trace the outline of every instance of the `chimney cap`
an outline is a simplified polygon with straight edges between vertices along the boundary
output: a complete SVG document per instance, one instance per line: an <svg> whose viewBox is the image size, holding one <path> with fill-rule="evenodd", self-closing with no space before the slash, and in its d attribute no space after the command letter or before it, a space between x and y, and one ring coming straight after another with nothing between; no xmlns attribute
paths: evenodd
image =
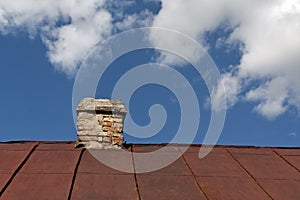
<svg viewBox="0 0 300 200"><path fill-rule="evenodd" d="M123 100L118 100L100 99L89 98L86 98L82 99L77 108L77 112L94 111L107 111L123 113L127 113L127 111L122 101Z"/></svg>

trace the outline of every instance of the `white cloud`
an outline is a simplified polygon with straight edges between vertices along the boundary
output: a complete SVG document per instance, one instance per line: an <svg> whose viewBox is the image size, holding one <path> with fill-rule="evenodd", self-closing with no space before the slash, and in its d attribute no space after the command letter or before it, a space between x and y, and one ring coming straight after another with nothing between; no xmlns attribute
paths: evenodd
<svg viewBox="0 0 300 200"><path fill-rule="evenodd" d="M246 100L249 101L259 102L257 106L254 109L255 111L269 119L273 119L287 110L287 104L289 96L288 93L288 87L286 79L281 77L278 77L273 79L265 84L255 89L249 91L245 96Z"/></svg>
<svg viewBox="0 0 300 200"><path fill-rule="evenodd" d="M228 107L242 100L257 103L253 110L267 118L272 119L285 112L291 107L295 107L300 111L300 81L298 77L300 73L300 0L218 0L207 1L203 0L162 0L161 9L155 17L148 9L129 14L124 12L124 7L134 5L133 1L120 1L121 5L104 0L88 0L84 1L72 0L61 0L54 3L50 0L29 0L25 1L19 0L12 1L0 0L0 33L6 34L20 30L28 32L30 37L40 36L48 49L47 54L51 63L59 70L69 75L74 75L81 61L93 46L116 31L152 24L153 26L166 27L179 31L193 38L205 46L205 33L214 31L222 25L226 24L228 28L234 30L227 39L224 35L218 40L217 47L228 46L238 43L242 44L240 64L233 69L234 73L230 72L223 74L224 84L227 93ZM168 35L150 35L153 43L158 46L162 44L170 49L187 49L188 58L197 60L199 56L197 52L179 39ZM159 60L167 64L180 64L180 59L170 53L162 53ZM212 95L218 97L221 91L217 87ZM253 83L262 83L253 89Z"/></svg>
<svg viewBox="0 0 300 200"><path fill-rule="evenodd" d="M206 31L212 30L216 28L223 20L223 16L224 10L222 10L222 5L226 2L212 1L205 1L191 0L193 1L175 0L171 1L163 0L162 3L162 7L158 14L154 17L153 26L158 27L162 27L172 29L183 33L199 41L203 44L202 41L204 35ZM151 39L155 46L164 46L169 48L167 49L184 49L191 56L187 59L198 60L197 52L193 49L184 41L174 35L161 35L150 34ZM178 64L181 60L177 57L168 53L161 53L161 58L160 56L159 61L165 64Z"/></svg>
<svg viewBox="0 0 300 200"><path fill-rule="evenodd" d="M222 81L219 82L216 87L212 89L211 98L206 100L205 105L206 108L209 108L209 106L213 106L212 108L215 110L219 111L235 105L238 100L238 94L240 93L241 87L240 83L238 78L234 77L229 73L226 73L222 75ZM226 102L222 101L226 98Z"/></svg>
<svg viewBox="0 0 300 200"><path fill-rule="evenodd" d="M117 29L121 30L125 30L137 27L146 27L151 26L153 18L153 13L146 9L141 12L136 14L136 13L130 15L126 15L124 16L122 21L116 23L115 25Z"/></svg>
<svg viewBox="0 0 300 200"><path fill-rule="evenodd" d="M110 36L116 29L121 30L127 29L133 26L143 26L150 23L152 18L152 13L146 10L142 11L138 14L124 15L122 11L124 7L133 5L134 2L130 1L111 2L104 0L86 0L82 1L76 0L61 0L53 2L52 0L18 0L12 1L0 0L0 33L5 34L22 30L27 32L31 38L40 36L48 49L47 54L50 62L54 65L56 69L65 73L72 77L76 72L80 63L91 49L99 42ZM119 23L114 24L115 18ZM115 3L119 5L111 6Z"/></svg>
<svg viewBox="0 0 300 200"><path fill-rule="evenodd" d="M20 30L25 30L29 33L30 37L35 37L37 33L41 34L42 39L46 45L49 51L48 52L49 61L59 70L64 72L69 75L74 75L78 67L78 63L83 59L92 46L101 40L106 36L110 35L112 26L110 13L103 9L105 2L104 0L89 0L85 1L69 0L62 0L54 2L49 0L44 0L10 1L0 0L0 29L2 33L8 33ZM57 23L61 23L63 24L57 27Z"/></svg>
<svg viewBox="0 0 300 200"><path fill-rule="evenodd" d="M68 74L74 74L78 66L77 65L86 55L91 48L106 37L110 35L112 30L111 17L110 13L104 10L100 10L94 15L77 21L73 23L57 28L51 32L54 36L55 40L50 39L46 37L42 38L47 45L49 50L48 52L48 56L51 63L55 64L59 70L66 72Z"/></svg>
<svg viewBox="0 0 300 200"><path fill-rule="evenodd" d="M228 105L231 106L238 102L239 96L246 94L244 98L240 98L249 101L256 102L255 111L269 119L273 119L284 112L290 107L297 107L300 111L300 79L298 78L300 71L300 0L270 0L264 1L254 0L230 0L216 1L194 0L190 1L178 0L170 1L162 0L162 8L154 20L153 26L167 27L180 31L190 36L195 39L203 45L205 45L205 33L212 32L225 23L227 27L234 30L227 39L222 38L219 42L230 44L242 43L242 57L238 66L235 66L234 73L226 73L224 76L224 85L227 93ZM180 42L180 40L161 36L154 39L152 43L159 44L168 41L176 41L174 42L169 42L170 49L184 47ZM169 63L174 63L178 62L174 56L169 56L163 55L159 58ZM263 83L255 88L251 88L252 84L258 82ZM215 89L215 96L218 96L218 89ZM193 51L187 50L192 55Z"/></svg>

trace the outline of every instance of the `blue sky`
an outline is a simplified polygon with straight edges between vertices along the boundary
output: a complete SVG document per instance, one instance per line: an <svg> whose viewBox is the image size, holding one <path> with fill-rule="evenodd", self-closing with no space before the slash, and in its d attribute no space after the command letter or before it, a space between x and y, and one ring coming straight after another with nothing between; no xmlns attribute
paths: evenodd
<svg viewBox="0 0 300 200"><path fill-rule="evenodd" d="M298 33L300 33L298 20L300 15L299 1L280 1L276 3L252 3L253 14L240 16L244 6L237 4L228 15L228 9L225 5L195 1L186 4L178 0L171 4L167 2L132 1L115 3L100 2L93 10L96 0L90 5L79 5L67 6L63 2L56 6L46 6L35 4L28 8L22 4L4 3L0 1L0 100L0 141L25 140L76 140L76 131L72 115L72 95L73 85L77 70L85 56L93 46L114 34L131 28L147 26L158 26L171 28L184 33L195 39L205 48L216 64L224 77L224 84L228 95L228 107L225 124L217 144L236 145L282 146L300 146L300 120L299 116L300 100L300 83L295 76L300 68L297 52L300 48ZM150 106L156 103L164 105L168 114L167 124L158 134L151 138L141 139L125 135L127 142L144 143L158 143L171 141L178 126L180 115L176 98L167 88L154 84L141 87L134 94L130 103L131 114L138 125L146 125L150 122L147 113ZM100 98L110 98L113 86L121 75L134 66L150 62L161 53L150 49L132 52L119 58L112 63L100 84L108 87L99 87L95 95ZM172 57L161 61L174 67L192 82L192 86L198 91L197 96L200 103L201 117L200 128L193 143L201 143L207 130L211 113L207 106L208 91L203 80L196 75L191 65L185 62L183 65ZM167 40L162 37L154 42L158 43ZM267 20L261 22L256 21L262 17ZM205 13L205 9L210 9L211 13ZM82 8L80 12L75 12L78 7ZM272 20L280 15L280 20ZM278 34L278 26L283 28ZM266 27L262 32L260 27Z"/></svg>

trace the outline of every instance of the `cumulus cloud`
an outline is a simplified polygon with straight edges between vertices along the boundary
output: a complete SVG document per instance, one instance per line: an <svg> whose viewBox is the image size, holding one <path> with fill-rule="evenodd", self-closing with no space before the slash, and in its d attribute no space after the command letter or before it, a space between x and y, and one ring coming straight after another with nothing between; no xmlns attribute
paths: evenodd
<svg viewBox="0 0 300 200"><path fill-rule="evenodd" d="M259 87L249 91L245 96L246 100L249 101L255 101L259 102L257 106L253 109L256 111L269 119L272 119L277 116L285 112L287 108L288 98L289 100L288 89L287 81L285 78L281 77L277 77L277 78L272 79L266 83Z"/></svg>
<svg viewBox="0 0 300 200"><path fill-rule="evenodd" d="M43 41L46 45L48 49L48 54L49 60L57 69L66 73L69 75L73 75L78 67L77 65L86 54L91 47L106 36L110 35L112 28L112 18L110 13L103 9L105 2L104 0L89 0L85 1L69 0L63 0L54 2L49 0L42 0L38 1L34 0L22 1L6 1L2 0L0 3L0 14L1 32L6 33L15 32L19 30L26 30L29 34L30 37L34 37L38 34L40 34Z"/></svg>
<svg viewBox="0 0 300 200"><path fill-rule="evenodd" d="M115 24L116 28L120 30L126 30L138 27L147 27L151 26L152 22L154 16L153 13L146 9L139 13L135 13L130 15L124 15L123 20Z"/></svg>
<svg viewBox="0 0 300 200"><path fill-rule="evenodd" d="M221 0L213 0L209 1L203 0L174 0L170 1L162 0L160 11L155 15L147 9L126 13L123 8L134 6L134 1L119 1L115 3L104 0L88 0L84 1L72 0L61 0L54 3L50 0L29 0L25 1L19 0L12 1L0 0L0 33L5 34L25 30L32 37L40 36L48 49L47 53L49 60L58 70L70 75L75 74L79 64L93 46L102 40L119 31L141 26L152 26L169 28L186 34L204 46L210 48L206 41L207 33L213 32L222 27L232 30L228 36L223 36L217 40L217 48L238 46L242 55L239 64L230 68L222 75L223 83L219 84L220 88L215 88L212 95L218 98L224 83L229 108L239 102L252 102L256 104L253 110L269 119L273 119L282 114L292 107L300 110L300 81L298 77L300 73L300 0ZM149 35L154 45L158 46L162 44L170 49L187 49L188 57L196 60L199 55L183 41L168 35ZM171 54L163 52L158 60L167 64L181 64L177 57ZM216 105L221 103L217 98L213 98Z"/></svg>
<svg viewBox="0 0 300 200"><path fill-rule="evenodd" d="M273 119L286 111L290 107L295 107L300 109L300 80L298 76L300 73L300 59L299 55L300 49L300 0L270 0L264 1L254 0L247 0L243 1L235 0L211 1L197 0L186 1L182 0L176 0L172 1L162 0L162 8L158 14L154 19L153 25L156 26L171 28L182 32L195 39L203 45L207 45L205 41L205 37L208 32L213 32L219 27L226 24L228 28L233 30L231 34L226 38L222 38L218 41L229 45L240 44L242 56L239 65L235 66L233 70L228 72L223 75L223 81L227 94L228 106L232 106L239 101L248 101L258 103L253 110L269 119ZM175 41L169 43L170 49L183 46L179 40L161 37L157 37L152 41L156 44L165 43L166 40ZM168 63L175 63L178 61L172 56L163 55L159 58ZM217 97L221 88L215 88L213 96ZM215 99L215 104L222 103ZM254 87L258 81L260 86Z"/></svg>
<svg viewBox="0 0 300 200"><path fill-rule="evenodd" d="M39 35L48 49L47 54L50 62L54 65L56 69L65 73L68 75L73 76L76 72L80 63L91 49L99 42L107 38L117 30L122 30L127 29L133 26L143 26L150 23L152 17L152 13L146 10L139 13L128 14L126 15L122 13L123 8L133 5L133 1L120 1L116 7L112 2L104 0L87 0L83 1L73 0L62 0L54 2L50 0L30 0L24 1L20 0L12 1L0 0L0 33L6 34L25 30L32 39Z"/></svg>

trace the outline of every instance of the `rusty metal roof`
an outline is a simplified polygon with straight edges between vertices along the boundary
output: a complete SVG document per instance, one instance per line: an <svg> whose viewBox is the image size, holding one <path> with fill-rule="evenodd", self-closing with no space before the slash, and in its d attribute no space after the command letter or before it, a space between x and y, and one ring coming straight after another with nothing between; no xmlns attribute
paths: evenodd
<svg viewBox="0 0 300 200"><path fill-rule="evenodd" d="M85 149L74 149L74 142L17 142L15 143L0 143L0 200L15 199L121 199L141 199L145 200L150 199L227 199L300 199L300 149L239 147L223 146L215 147L209 155L202 159L198 158L199 146L191 146L179 159L169 166L158 171L142 174L128 174L111 169L98 161ZM161 147L158 145L135 145L130 148L130 152L145 152L155 150ZM180 151L179 147L174 146L173 151Z"/></svg>

